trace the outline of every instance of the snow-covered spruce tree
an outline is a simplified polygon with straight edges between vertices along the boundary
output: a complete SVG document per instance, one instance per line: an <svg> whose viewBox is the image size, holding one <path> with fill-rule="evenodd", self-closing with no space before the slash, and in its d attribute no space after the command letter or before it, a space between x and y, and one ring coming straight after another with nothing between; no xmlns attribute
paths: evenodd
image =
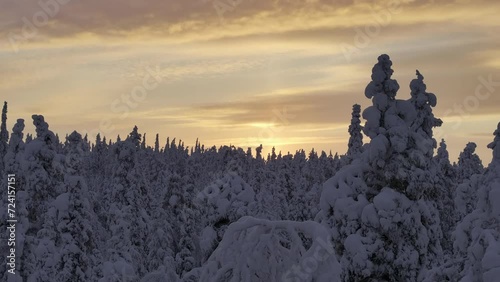
<svg viewBox="0 0 500 282"><path fill-rule="evenodd" d="M170 208L170 199L173 195L172 191L176 182L180 182L180 177L171 175L169 171L164 168L165 164L161 164L163 169L158 176L158 180L152 192L150 188L151 207L149 211L151 219L148 229L146 251L147 255L146 260L146 268L149 273L146 277L163 273L170 277L177 277L175 259L175 244L178 237L178 229L174 230L176 221L173 212L182 210ZM162 155L159 151L157 157ZM172 279L167 281L177 281Z"/></svg>
<svg viewBox="0 0 500 282"><path fill-rule="evenodd" d="M170 224L166 218L152 217L152 226L148 229L152 230L148 234L147 246L148 254L146 259L147 263L146 267L149 271L149 275L158 272L165 273L170 277L174 277L178 278L177 273L176 275L175 261L173 257L172 243L173 241L172 237L173 233ZM164 281L177 281L175 280L161 280ZM166 222L168 225L161 225Z"/></svg>
<svg viewBox="0 0 500 282"><path fill-rule="evenodd" d="M4 102L3 109L2 107L2 112L0 128L0 173L2 173L2 177L4 177L4 158L7 152L8 145L9 135L7 128L7 102Z"/></svg>
<svg viewBox="0 0 500 282"><path fill-rule="evenodd" d="M22 172L22 168L21 164L25 146L23 139L24 134L23 133L24 127L25 129L24 119L18 119L12 130L12 134L10 139L8 149L4 158L5 167L5 171L10 174L19 174ZM19 189L23 189L20 186Z"/></svg>
<svg viewBox="0 0 500 282"><path fill-rule="evenodd" d="M101 141L101 135L97 133L96 142L92 151L88 153L84 152L84 156L85 163L81 176L85 177L88 186L90 203L98 217L99 225L107 228L107 212L109 208L109 204L108 197L111 193L109 187L113 187L112 176L114 174L115 162L115 156L113 152L114 144L110 141L108 142L104 136ZM107 231L102 233L107 235Z"/></svg>
<svg viewBox="0 0 500 282"><path fill-rule="evenodd" d="M33 139L33 136L29 133L27 133L25 142L26 144L30 143Z"/></svg>
<svg viewBox="0 0 500 282"><path fill-rule="evenodd" d="M256 196L255 208L252 210L251 215L258 218L273 220L281 220L283 217L283 211L281 203L277 205L277 202L283 201L284 195L277 193L275 187L277 186L272 183L266 182L264 181L261 185L260 190Z"/></svg>
<svg viewBox="0 0 500 282"><path fill-rule="evenodd" d="M63 152L63 143L61 143L60 139L58 134L57 133L55 134L56 138L55 143L56 151L58 154L62 154ZM67 134L66 137L68 136Z"/></svg>
<svg viewBox="0 0 500 282"><path fill-rule="evenodd" d="M366 120L364 131L371 140L365 151L349 165L344 167L332 178L325 183L321 199L321 210L317 218L332 229L334 242L343 267L343 281L417 281L419 276L439 260L442 255L441 240L442 235L437 207L435 200L437 188L434 187L438 172L432 163L433 150L436 143L432 137L432 127L440 125L441 121L432 116L432 108L437 103L434 94L427 93L423 78L417 71L417 78L410 83L411 100L396 100L396 94L399 89L398 83L391 78L393 72L389 56L381 55L372 70L372 80L368 85L365 92L366 96L372 99L373 105L364 111L363 116Z"/></svg>
<svg viewBox="0 0 500 282"><path fill-rule="evenodd" d="M25 186L24 175L20 165L23 162L24 152L23 131L25 126L23 119L18 119L12 130L12 133L4 160L5 166L5 174L16 174L16 214L17 218L16 231L16 254L19 259L16 265L15 275L9 274L6 269L7 263L2 258L0 268L0 281L22 281L28 271L25 259L33 256L28 252L32 249L25 248L26 236L30 224L28 218L28 212L27 207L30 200ZM0 228L6 231L7 217L7 213L5 212L0 215ZM6 232L1 232L0 238L6 242L9 234ZM1 253L7 253L7 248L11 248L6 244L0 248ZM0 197L3 200L2 203L6 203L6 199Z"/></svg>
<svg viewBox="0 0 500 282"><path fill-rule="evenodd" d="M159 134L156 134L155 143L154 151L155 153L159 153L160 151L159 138Z"/></svg>
<svg viewBox="0 0 500 282"><path fill-rule="evenodd" d="M324 150L322 152L319 158L319 168L321 171L322 179L321 184L328 179L332 177L334 173L333 171L332 160L327 154Z"/></svg>
<svg viewBox="0 0 500 282"><path fill-rule="evenodd" d="M172 229L172 219L168 217L169 211L162 206L152 208L151 213L151 224L148 228L147 250L147 255L146 259L147 263L146 268L151 273L158 271L162 267L166 267L166 269L175 274L174 247L174 241L173 236L175 235Z"/></svg>
<svg viewBox="0 0 500 282"><path fill-rule="evenodd" d="M7 123L7 102L4 102L4 105L2 111L0 127L0 183L1 187L7 187L8 183L7 175L5 172L5 167L4 158L7 152L8 148L8 142L9 136L8 138ZM4 263L5 258L2 258L0 261L3 264L0 267L0 271L6 274L1 274L6 276L7 272L5 268L6 266L6 262ZM4 215L0 215L0 220L2 220L2 223L0 223L0 227L5 230L6 227L4 225L7 219L5 218L6 214L4 212ZM7 200L7 193L2 193L0 196L0 202L5 204ZM7 251L8 247L6 243L4 246L0 247L0 251ZM8 239L4 238L4 234L0 234L0 239Z"/></svg>
<svg viewBox="0 0 500 282"><path fill-rule="evenodd" d="M271 189L272 197L274 203L272 209L278 211L279 219L283 220L287 219L294 220L304 220L303 218L302 211L304 213L305 189L299 189L298 176L301 174L297 167L293 167L294 163L292 159L286 158L273 165L270 173L274 176L269 180L271 181L269 189Z"/></svg>
<svg viewBox="0 0 500 282"><path fill-rule="evenodd" d="M485 171L481 160L475 152L477 145L473 142L469 142L464 149L459 155L457 171L457 180L459 184L460 184L470 179L473 175L477 174L481 174Z"/></svg>
<svg viewBox="0 0 500 282"><path fill-rule="evenodd" d="M28 214L30 226L26 235L26 247L32 250L26 250L26 254L36 254L25 259L27 281L43 281L43 279L49 279L55 275L55 270L53 266L57 253L57 249L53 243L56 239L56 232L57 218L53 211L52 204L55 199L65 188L63 183L64 173L64 157L57 154L56 147L56 139L54 133L49 130L49 126L41 115L32 115L33 123L36 128L36 133L37 137L25 146L25 151L22 165L26 189L30 200L28 203Z"/></svg>
<svg viewBox="0 0 500 282"><path fill-rule="evenodd" d="M498 281L500 274L500 205L498 204L500 201L500 122L494 133L494 141L487 146L493 150L493 159L480 179L473 184L476 191L478 191L478 199L476 208L459 223L454 233L455 241L455 253L459 263L459 267L457 271L459 277L452 277L452 281L469 282L467 281L488 282L493 282Z"/></svg>
<svg viewBox="0 0 500 282"><path fill-rule="evenodd" d="M197 260L196 256L198 249L198 237L195 232L198 228L193 224L189 224L196 220L191 216L195 214L194 213L187 211L184 214L185 218L183 218L179 233L180 239L178 243L178 251L175 258L176 268L176 273L181 277L182 277L196 266L197 266Z"/></svg>
<svg viewBox="0 0 500 282"><path fill-rule="evenodd" d="M258 160L262 160L262 151L263 147L261 143L260 146L256 148L256 159Z"/></svg>
<svg viewBox="0 0 500 282"><path fill-rule="evenodd" d="M30 282L51 281L57 274L57 270L55 266L60 257L57 246L56 246L55 242L61 239L57 235L58 207L68 208L63 204L64 200L58 197L47 205L49 209L42 215L43 219L41 228L37 233L35 238L27 243L27 246L34 249L32 252L34 256L30 261L33 270L28 277L26 281Z"/></svg>
<svg viewBox="0 0 500 282"><path fill-rule="evenodd" d="M54 281L89 281L96 278L96 272L100 257L98 249L102 239L96 232L99 232L97 217L93 212L89 199L90 197L86 181L82 175L83 169L83 159L86 153L86 146L80 134L75 131L67 137L68 144L65 148L66 158L66 174L64 178L64 183L67 188L67 192L58 197L61 204L58 208L59 217L58 218L57 231L60 239L57 243L59 249L59 258L55 266L58 270L58 274Z"/></svg>
<svg viewBox="0 0 500 282"><path fill-rule="evenodd" d="M109 208L106 212L108 217L107 224L111 232L111 237L107 242L107 259L102 268L103 276L102 281L119 281L123 279L135 280L146 273L144 260L147 256L146 251L146 242L149 219L147 212L148 207L146 186L137 160L137 153L141 145L141 137L136 126L134 128L125 141L117 142L114 146L115 165L111 185L108 189L109 193L105 194L104 200Z"/></svg>
<svg viewBox="0 0 500 282"><path fill-rule="evenodd" d="M172 191L172 195L169 200L170 219L174 220L174 231L176 244L174 249L176 269L176 273L181 277L186 273L192 270L196 265L199 251L198 236L198 217L199 219L198 209L194 200L194 188L192 184L187 183L187 180L181 180L177 174L173 174L172 178L179 178L174 180L175 184L168 186Z"/></svg>
<svg viewBox="0 0 500 282"><path fill-rule="evenodd" d="M362 151L363 143L363 139L362 128L360 119L361 115L361 106L356 103L353 107L352 114L351 123L348 129L350 136L348 143L348 150L346 155L351 161L357 157Z"/></svg>
<svg viewBox="0 0 500 282"><path fill-rule="evenodd" d="M94 177L92 178L98 178L99 181L103 181L97 176L103 176L108 172L104 169L106 168L107 159L108 144L106 144L105 137L101 141L101 135L97 134L93 150L91 155L90 153L89 164L89 169L88 173Z"/></svg>
<svg viewBox="0 0 500 282"><path fill-rule="evenodd" d="M147 146L146 143L146 133L144 133L142 137L141 145L140 148L141 150L145 150Z"/></svg>
<svg viewBox="0 0 500 282"><path fill-rule="evenodd" d="M318 189L317 184L323 183L326 179L324 176L324 168L328 168L328 166L323 167L325 159L321 160L318 157L314 149L309 154L309 158L306 160L301 158L297 158L290 162L288 174L292 181L291 189L286 190L287 192L286 197L288 202L289 216L284 219L300 221L312 220L317 213L311 206L317 206L318 192L313 191L313 189ZM326 152L324 156L326 159Z"/></svg>
<svg viewBox="0 0 500 282"><path fill-rule="evenodd" d="M97 227L97 219L89 202L89 195L85 179L81 176L85 144L80 134L75 131L67 137L67 145L64 149L66 157L64 183L67 190L55 199L46 215L44 227L38 234L40 241L37 251L37 257L41 256L38 261L42 263L39 269L49 270L32 276L35 282L39 278L37 275L55 274L55 276L48 276L51 281L87 281L95 279L98 260L99 238L96 233L100 231ZM44 263L50 255L51 264ZM56 248L51 252L50 247Z"/></svg>
<svg viewBox="0 0 500 282"><path fill-rule="evenodd" d="M455 173L454 168L450 161L446 143L444 139L442 139L437 150L437 152L434 158L434 159L437 163L439 170L443 172L443 174L449 176L450 178L454 178Z"/></svg>
<svg viewBox="0 0 500 282"><path fill-rule="evenodd" d="M440 212L440 218L443 234L442 246L447 253L452 252L453 245L453 241L451 237L451 234L455 227L458 218L456 212L454 200L456 185L455 179L456 175L455 170L449 159L449 154L447 150L447 146L443 138L440 143L436 156L434 158L435 165L437 166L439 179L438 209Z"/></svg>
<svg viewBox="0 0 500 282"><path fill-rule="evenodd" d="M484 170L482 163L479 157L475 152L477 145L470 141L466 146L463 152L460 153L457 169L457 182L459 185L457 186L454 199L457 213L457 220L461 221L466 215L470 213L476 208L478 193L477 189Z"/></svg>
<svg viewBox="0 0 500 282"><path fill-rule="evenodd" d="M157 228L157 232L167 232L161 237L155 239L165 241L157 244L163 248L163 253L159 253L150 246L150 250L157 259L160 258L165 262L162 265L166 266L168 270L181 276L188 272L197 265L200 259L197 234L199 225L198 220L197 209L192 199L194 193L192 185L187 183L188 181L176 173L172 173L167 181L166 191L163 196L163 201L160 213L164 213L164 225Z"/></svg>

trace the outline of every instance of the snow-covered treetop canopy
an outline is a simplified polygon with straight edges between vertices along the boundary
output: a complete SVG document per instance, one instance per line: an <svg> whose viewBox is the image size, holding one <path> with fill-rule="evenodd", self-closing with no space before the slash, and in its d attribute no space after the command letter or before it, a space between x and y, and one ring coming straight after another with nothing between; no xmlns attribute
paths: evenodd
<svg viewBox="0 0 500 282"><path fill-rule="evenodd" d="M418 112L418 116L416 120L413 124L413 127L421 128L432 138L432 128L438 126L442 126L442 120L434 118L431 107L435 107L437 104L437 99L435 94L426 92L426 86L423 81L424 77L417 69L416 72L417 78L412 80L410 83L411 95L411 101L414 105Z"/></svg>
<svg viewBox="0 0 500 282"><path fill-rule="evenodd" d="M475 150L477 147L476 143L472 142L468 142L470 143L467 143L465 149L464 147L463 155L464 157L468 157L472 156L475 152Z"/></svg>
<svg viewBox="0 0 500 282"><path fill-rule="evenodd" d="M385 54L378 56L378 63L374 65L371 76L372 80L368 85L365 90L365 94L367 98L371 98L376 96L378 94L385 94L389 100L394 100L396 95L396 94L399 89L399 85L396 80L390 78L394 71L391 69L392 63L389 56Z"/></svg>
<svg viewBox="0 0 500 282"><path fill-rule="evenodd" d="M142 135L138 133L138 128L136 125L133 129L133 130L129 135L127 139L127 140L131 141L138 149L140 147ZM175 142L175 139L174 140Z"/></svg>
<svg viewBox="0 0 500 282"><path fill-rule="evenodd" d="M257 156L261 156L261 154L263 147L261 143L260 146L256 148L256 150Z"/></svg>
<svg viewBox="0 0 500 282"><path fill-rule="evenodd" d="M361 106L358 104L354 104L353 107L353 115L352 113L353 118L357 117L358 119L360 116Z"/></svg>
<svg viewBox="0 0 500 282"><path fill-rule="evenodd" d="M426 104L428 104L432 107L436 107L437 101L436 96L432 93L427 93L426 90L426 86L424 82L423 81L424 78L422 74L417 70L416 71L417 78L412 80L410 84L411 93L412 99L416 102L418 106L422 106Z"/></svg>
<svg viewBox="0 0 500 282"><path fill-rule="evenodd" d="M437 159L442 160L440 159L449 160L449 154L447 150L447 146L444 139L442 139L439 145L439 147L437 151Z"/></svg>
<svg viewBox="0 0 500 282"><path fill-rule="evenodd" d="M398 82L391 78L393 71L391 68L392 63L388 55L382 55L378 57L378 63L374 65L371 76L372 80L367 86L365 90L365 96L372 100L373 105L365 109L363 113L363 118L367 120L363 129L364 133L372 139L376 137L380 134L385 134L390 128L403 126L407 128L414 115L414 109L405 101L395 99L399 86ZM398 133L404 133L399 130Z"/></svg>
<svg viewBox="0 0 500 282"><path fill-rule="evenodd" d="M49 126L47 122L45 122L44 117L41 115L32 115L33 123L34 124L36 128L37 138L38 138L46 142L48 145L55 144L56 138L53 132L49 130Z"/></svg>
<svg viewBox="0 0 500 282"><path fill-rule="evenodd" d="M417 115L411 126L412 130L417 134L413 134L415 140L417 144L421 144L419 149L428 156L432 156L433 152L433 149L437 147L437 143L435 139L433 139L433 128L438 127L442 125L442 120L435 118L431 108L437 106L437 99L435 94L426 92L427 87L423 81L424 77L417 69L416 71L417 78L412 80L410 84L411 94L410 102L414 105Z"/></svg>
<svg viewBox="0 0 500 282"><path fill-rule="evenodd" d="M360 119L361 115L361 106L358 104L354 104L353 106L351 122L348 129L350 136L348 143L348 148L347 155L351 157L355 157L362 151L363 141L362 128Z"/></svg>
<svg viewBox="0 0 500 282"><path fill-rule="evenodd" d="M469 142L461 153L460 153L458 161L459 166L465 167L476 166L480 166L482 170L482 163L481 161L475 152L475 151L477 147L476 143L472 142Z"/></svg>
<svg viewBox="0 0 500 282"><path fill-rule="evenodd" d="M77 144L81 142L82 138L81 134L80 134L76 131L74 131L66 138L70 145L71 144Z"/></svg>
<svg viewBox="0 0 500 282"><path fill-rule="evenodd" d="M434 94L426 92L426 86L423 81L424 77L420 72L416 70L416 78L411 81L410 85L411 95L410 99L396 99L396 95L399 88L398 82L392 78L393 70L391 69L392 63L388 55L381 55L372 70L371 80L365 90L365 96L372 100L372 106L366 108L362 115L366 121L363 131L371 140L366 148L366 152L362 158L374 169L373 173L378 174L376 178L385 180L400 191L405 191L410 198L419 198L427 189L422 187L423 183L417 183L411 180L417 169L424 175L420 179L433 178L429 175L434 151L437 146L437 142L433 137L433 128L441 125L442 121L434 117L432 109L437 103L437 99Z"/></svg>
<svg viewBox="0 0 500 282"><path fill-rule="evenodd" d="M25 119L18 119L15 125L14 126L12 131L13 131L11 139L11 142L13 137L14 139L14 136L19 137L19 138L22 142L23 135L23 131L25 127L24 120Z"/></svg>
<svg viewBox="0 0 500 282"><path fill-rule="evenodd" d="M5 161L5 167L9 172L13 172L17 169L16 166L16 155L24 149L23 135L23 131L25 127L24 119L18 119L16 123L13 128L10 140L9 139L9 144L4 161Z"/></svg>
<svg viewBox="0 0 500 282"><path fill-rule="evenodd" d="M7 142L9 138L9 134L7 128L6 121L7 123L7 102L4 102L4 105L2 109L1 123L0 128L0 141L3 142Z"/></svg>
<svg viewBox="0 0 500 282"><path fill-rule="evenodd" d="M493 142L489 143L487 147L493 150L493 162L495 162L500 163L500 122L499 122L496 129L493 134L495 135Z"/></svg>
<svg viewBox="0 0 500 282"><path fill-rule="evenodd" d="M418 154L418 163L422 163L424 158L432 158L433 150L436 146L436 142L432 137L432 131L433 127L440 126L443 122L433 116L432 109L437 103L437 97L432 93L426 92L426 86L423 81L424 77L417 69L416 73L417 77L410 82L411 96L410 100L399 100L395 98L396 94L399 89L399 85L396 80L392 79L393 70L391 69L392 63L388 55L381 55L372 70L372 80L367 86L365 90L366 97L371 98L374 106L368 107L363 113L363 117L367 120L364 129L364 133L379 144L385 143L390 148L389 152L393 151L400 153L408 149L416 150Z"/></svg>
<svg viewBox="0 0 500 282"><path fill-rule="evenodd" d="M73 131L70 135L66 137L67 142L66 155L65 163L68 174L73 176L78 175L81 168L81 156L83 152L83 140L81 134L75 131Z"/></svg>

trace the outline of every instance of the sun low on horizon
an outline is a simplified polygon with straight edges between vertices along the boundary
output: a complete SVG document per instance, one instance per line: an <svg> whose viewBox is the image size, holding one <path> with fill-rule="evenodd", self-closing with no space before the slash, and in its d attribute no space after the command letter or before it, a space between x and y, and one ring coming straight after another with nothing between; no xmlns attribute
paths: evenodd
<svg viewBox="0 0 500 282"><path fill-rule="evenodd" d="M418 69L424 77L428 92L436 94L438 102L433 109L435 116L443 120L443 126L435 131L437 139L445 139L451 159L455 160L469 141L478 144L476 151L486 166L491 160L491 150L487 149L500 118L500 17L500 2L489 0L422 1L400 0L377 1L289 0L208 0L168 1L152 0L104 1L50 0L32 1L0 0L0 94L9 106L8 129L12 128L17 118L25 118L28 132L34 132L30 119L32 114L44 115L52 130L62 136L76 130L90 136L100 133L113 140L125 136L137 125L151 146L158 132L162 146L167 137L181 139L190 147L198 138L205 147L228 145L257 148L262 143L266 155L273 147L285 154L299 149L346 153L353 104L360 104L362 110L371 105L364 93L379 54L390 54L394 71L393 77L399 84L398 99L410 98L409 84Z"/></svg>

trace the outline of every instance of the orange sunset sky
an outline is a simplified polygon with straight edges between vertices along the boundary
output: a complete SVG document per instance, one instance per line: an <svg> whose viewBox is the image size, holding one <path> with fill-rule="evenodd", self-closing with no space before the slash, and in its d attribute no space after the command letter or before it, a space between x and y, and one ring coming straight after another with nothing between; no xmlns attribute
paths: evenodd
<svg viewBox="0 0 500 282"><path fill-rule="evenodd" d="M400 84L399 99L409 99L409 83L418 68L424 76L428 91L437 94L438 104L433 113L445 122L436 136L445 138L453 162L469 140L478 143L477 151L486 166L491 161L491 151L486 148L500 119L500 0L464 1L419 1L235 0L106 0L29 0L0 0L0 98L9 102L9 131L17 118L26 118L27 132L34 132L30 116L35 113L44 115L52 130L63 136L75 129L82 133L99 131L114 141L119 133L123 138L136 124L148 137L148 143L153 144L155 133L160 133L162 146L167 136L180 138L190 147L198 137L205 146L228 144L244 147L255 147L262 143L266 153L274 146L285 153L296 149L346 152L348 137L347 129L353 103L360 103L363 109L372 103L363 94L378 55L388 53L393 61L394 77Z"/></svg>

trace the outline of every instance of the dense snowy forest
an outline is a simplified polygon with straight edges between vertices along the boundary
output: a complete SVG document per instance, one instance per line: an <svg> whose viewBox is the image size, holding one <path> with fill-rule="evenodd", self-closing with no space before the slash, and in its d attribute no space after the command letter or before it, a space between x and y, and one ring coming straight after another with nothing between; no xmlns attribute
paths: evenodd
<svg viewBox="0 0 500 282"><path fill-rule="evenodd" d="M7 174L16 174L16 261L14 274L8 272L8 244L2 243L1 281L169 281L235 282L240 281L350 281L429 281L495 282L500 280L500 124L494 131L489 148L493 150L493 158L483 163L475 153L476 145L472 142L465 145L457 163L450 162L445 140L434 140L433 129L443 123L431 111L438 104L436 95L427 92L423 75L417 71L416 76L409 84L410 97L403 98L397 81L392 78L391 59L382 54L374 66L364 95L374 104L363 110L356 104L352 109L348 146L339 153L300 150L292 153L273 152L266 156L262 155L262 145L253 149L230 146L206 147L197 141L194 147L188 149L180 139L155 137L155 147L148 146L145 137L136 126L126 138L97 136L93 141L75 131L62 138L52 132L42 115L31 116L37 135L23 134L27 121L18 118L11 131L7 128L8 106L4 103L0 135L0 169L2 176L2 208L0 228L7 231ZM7 242L9 232L1 232L2 242Z"/></svg>

